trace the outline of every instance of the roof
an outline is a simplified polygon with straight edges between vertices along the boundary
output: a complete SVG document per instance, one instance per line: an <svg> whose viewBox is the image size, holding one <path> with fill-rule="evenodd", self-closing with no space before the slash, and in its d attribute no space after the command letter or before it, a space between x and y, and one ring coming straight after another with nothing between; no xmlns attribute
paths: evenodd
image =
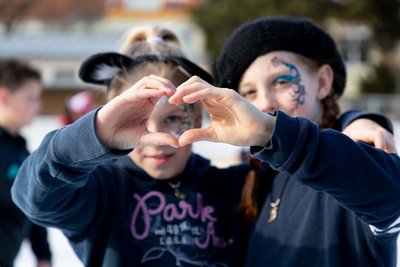
<svg viewBox="0 0 400 267"><path fill-rule="evenodd" d="M23 33L5 34L0 37L0 58L40 59L79 60L84 59L89 55L100 52L115 51L117 47L121 32L104 33L76 32L42 32L40 33Z"/></svg>

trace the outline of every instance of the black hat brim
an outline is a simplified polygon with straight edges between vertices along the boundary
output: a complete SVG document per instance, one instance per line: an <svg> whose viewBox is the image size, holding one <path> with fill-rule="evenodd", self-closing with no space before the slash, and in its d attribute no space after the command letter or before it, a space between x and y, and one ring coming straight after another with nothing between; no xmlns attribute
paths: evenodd
<svg viewBox="0 0 400 267"><path fill-rule="evenodd" d="M114 52L110 52L106 53L99 53L91 56L82 63L79 70L79 77L85 82L100 85L104 85L108 86L113 78L119 73L133 68L138 65L145 62L161 62L172 63L180 67L191 76L195 75L212 84L213 80L212 76L198 65L187 59L179 56L168 56L148 55L140 56L132 58L128 56Z"/></svg>

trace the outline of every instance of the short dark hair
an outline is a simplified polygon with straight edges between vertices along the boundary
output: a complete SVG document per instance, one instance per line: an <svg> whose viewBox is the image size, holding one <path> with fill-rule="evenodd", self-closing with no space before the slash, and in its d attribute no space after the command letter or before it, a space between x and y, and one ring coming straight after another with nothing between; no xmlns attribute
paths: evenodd
<svg viewBox="0 0 400 267"><path fill-rule="evenodd" d="M5 87L9 89L7 90L13 91L17 90L22 84L28 80L34 80L41 81L41 76L38 70L30 66L26 63L18 60L12 59L8 59L4 60L0 60L0 87Z"/></svg>

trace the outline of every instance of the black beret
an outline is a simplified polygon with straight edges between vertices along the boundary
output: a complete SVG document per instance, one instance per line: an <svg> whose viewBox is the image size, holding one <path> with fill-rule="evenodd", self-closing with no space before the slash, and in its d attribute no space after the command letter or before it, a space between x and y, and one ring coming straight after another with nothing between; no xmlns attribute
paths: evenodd
<svg viewBox="0 0 400 267"><path fill-rule="evenodd" d="M307 58L314 60L320 64L327 64L331 66L334 72L333 89L335 94L339 96L343 93L346 82L346 71L344 62L332 37L324 30L310 19L285 16L271 16L257 19L246 23L237 28L228 39L223 48L216 62L216 69L219 80L219 86L238 90L239 83L242 76L246 70L256 58L272 51L287 51L296 53L302 55Z"/></svg>

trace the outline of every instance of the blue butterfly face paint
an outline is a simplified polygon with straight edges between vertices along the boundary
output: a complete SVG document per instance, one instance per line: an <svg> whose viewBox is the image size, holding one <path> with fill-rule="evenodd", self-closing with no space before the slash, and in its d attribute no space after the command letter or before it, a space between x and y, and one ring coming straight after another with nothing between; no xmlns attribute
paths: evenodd
<svg viewBox="0 0 400 267"><path fill-rule="evenodd" d="M272 86L276 91L280 91L289 87L293 88L292 89L291 95L293 99L296 103L300 105L304 105L306 92L305 88L303 84L301 84L301 76L296 66L281 59L275 57L271 60L273 67L279 67L283 66L284 70L278 76L272 80Z"/></svg>

